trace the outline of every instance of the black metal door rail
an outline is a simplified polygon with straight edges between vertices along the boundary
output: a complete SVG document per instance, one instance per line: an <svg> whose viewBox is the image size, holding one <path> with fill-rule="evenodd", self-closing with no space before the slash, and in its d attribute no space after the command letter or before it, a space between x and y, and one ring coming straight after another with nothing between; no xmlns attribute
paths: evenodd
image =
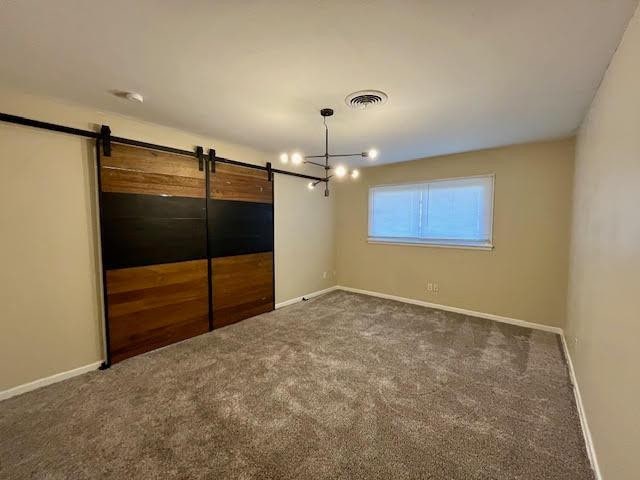
<svg viewBox="0 0 640 480"><path fill-rule="evenodd" d="M177 154L194 157L198 159L202 166L202 153L199 153L197 148L192 151L165 146L116 136L112 136L110 128L104 124L98 132L74 128L62 125L30 119L23 117L4 113L0 113L0 121L20 125L26 126L93 139L101 140L102 147L104 156L110 156L110 146L112 142L127 145L157 150ZM211 164L211 168L215 169L215 162L232 164L265 171L318 181L325 181L325 179L318 177L295 172L271 168L269 163L265 166L242 162L221 157L215 156L215 149L211 148L214 154L210 156Z"/></svg>

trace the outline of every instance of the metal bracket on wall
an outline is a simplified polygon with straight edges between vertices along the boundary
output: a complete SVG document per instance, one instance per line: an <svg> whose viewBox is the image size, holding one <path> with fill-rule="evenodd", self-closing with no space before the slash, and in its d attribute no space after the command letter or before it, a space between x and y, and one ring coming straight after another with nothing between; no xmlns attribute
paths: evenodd
<svg viewBox="0 0 640 480"><path fill-rule="evenodd" d="M195 152L196 152L196 156L198 160L198 165L199 171L204 171L204 160L203 147L201 146L197 146Z"/></svg>
<svg viewBox="0 0 640 480"><path fill-rule="evenodd" d="M100 137L102 141L103 153L105 157L111 157L111 132L110 127L106 125L102 125L100 132Z"/></svg>
<svg viewBox="0 0 640 480"><path fill-rule="evenodd" d="M216 150L214 149L209 149L209 155L210 169L211 173L215 173L215 166L216 154Z"/></svg>
<svg viewBox="0 0 640 480"><path fill-rule="evenodd" d="M268 176L268 181L272 183L273 177L272 165L271 162L267 162L266 165L267 172Z"/></svg>

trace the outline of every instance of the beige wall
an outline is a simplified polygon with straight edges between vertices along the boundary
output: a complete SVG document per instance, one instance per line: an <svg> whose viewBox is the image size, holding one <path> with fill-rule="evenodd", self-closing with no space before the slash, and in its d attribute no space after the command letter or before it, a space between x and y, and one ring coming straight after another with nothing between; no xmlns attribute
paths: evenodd
<svg viewBox="0 0 640 480"><path fill-rule="evenodd" d="M358 183L342 183L337 192L337 259L338 281L341 285L560 327L564 325L568 259L568 245L574 149L573 139L552 142L529 144L419 160L365 169ZM419 246L380 245L367 243L368 206L368 186L495 173L494 224L494 251L489 251ZM427 281L438 282L438 294L426 291Z"/></svg>
<svg viewBox="0 0 640 480"><path fill-rule="evenodd" d="M609 480L632 480L640 477L640 374L638 370L640 366L640 13L636 12L613 60L579 133L577 143L573 226L572 230L568 308L567 338L603 478Z"/></svg>
<svg viewBox="0 0 640 480"><path fill-rule="evenodd" d="M278 297L277 302L298 297L308 293L322 290L335 284L334 219L334 196L326 198L319 189L310 192L307 188L308 180L287 176L279 176L274 193L276 205L275 220L277 227L275 234L276 275L277 279Z"/></svg>
<svg viewBox="0 0 640 480"><path fill-rule="evenodd" d="M102 346L98 249L94 187L94 156L91 142L75 137L0 122L0 329L0 391L34 380L103 360ZM334 285L334 252L332 241L332 201L324 199L321 192L308 192L305 180L275 175L276 281L276 303ZM86 129L93 129L100 124L109 124L114 135L192 150L195 145L214 146L220 156L261 164L274 158L270 155L247 148L132 119L0 88L0 111ZM295 259L288 257L287 252L295 253Z"/></svg>

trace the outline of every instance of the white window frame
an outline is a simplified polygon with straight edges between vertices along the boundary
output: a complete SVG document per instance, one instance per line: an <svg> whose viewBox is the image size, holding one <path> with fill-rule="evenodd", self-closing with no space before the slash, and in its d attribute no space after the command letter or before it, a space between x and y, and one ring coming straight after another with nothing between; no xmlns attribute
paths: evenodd
<svg viewBox="0 0 640 480"><path fill-rule="evenodd" d="M493 232L495 197L495 173L488 174L445 178L431 179L418 182L413 182L389 184L370 185L368 196L368 216L367 235L368 243L373 244L432 247L480 250L491 250L494 248L493 239ZM405 187L420 186L434 183L470 179L474 178L491 178L492 182L491 201L491 210L489 230L489 241L485 243L481 243L461 240L450 240L436 239L432 240L424 239L397 238L387 237L373 237L370 235L372 223L372 199L374 189L381 187Z"/></svg>

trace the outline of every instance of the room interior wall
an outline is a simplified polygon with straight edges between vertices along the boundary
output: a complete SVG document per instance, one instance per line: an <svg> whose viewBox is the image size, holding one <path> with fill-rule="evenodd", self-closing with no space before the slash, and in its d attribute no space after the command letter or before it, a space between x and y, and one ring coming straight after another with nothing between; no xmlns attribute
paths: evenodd
<svg viewBox="0 0 640 480"><path fill-rule="evenodd" d="M574 138L557 141L527 144L418 160L363 169L359 183L342 182L337 189L336 222L338 285L387 294L557 327L564 326L568 264L568 249L574 152ZM370 186L489 174L495 175L493 241L495 248L491 251L406 245L368 244L368 190ZM427 291L427 282L439 283L439 293Z"/></svg>
<svg viewBox="0 0 640 480"><path fill-rule="evenodd" d="M293 176L279 176L274 193L275 205L282 207L275 210L275 247L276 271L279 293L276 303L328 288L336 284L334 237L334 196L326 198L320 190L308 191L307 187L308 181ZM293 271L297 272L296 276L286 274ZM305 268L305 265L315 265L315 268ZM306 195L302 203L301 195ZM294 236L289 232L298 232ZM286 204L288 208L281 208ZM300 188L305 190L302 194Z"/></svg>
<svg viewBox="0 0 640 480"><path fill-rule="evenodd" d="M95 164L93 142L78 137L0 122L0 221L2 236L0 283L0 391L35 380L103 360L99 247L95 187ZM333 201L325 199L319 191L307 191L305 179L275 175L276 287L276 303L335 285L334 247L331 238ZM185 149L193 149L195 145L216 148L218 155L251 163L264 164L275 159L274 155L210 138L105 112L0 88L0 108L3 112L84 129L96 129L99 124L109 124L114 135ZM313 212L307 219L301 212ZM295 260L288 255L295 251Z"/></svg>
<svg viewBox="0 0 640 480"><path fill-rule="evenodd" d="M603 478L621 480L638 478L640 459L637 452L640 441L640 385L637 367L640 363L640 313L638 296L640 289L640 128L640 12L636 11L616 52L577 137L574 208L571 240L568 303L567 341L576 374L598 461Z"/></svg>

